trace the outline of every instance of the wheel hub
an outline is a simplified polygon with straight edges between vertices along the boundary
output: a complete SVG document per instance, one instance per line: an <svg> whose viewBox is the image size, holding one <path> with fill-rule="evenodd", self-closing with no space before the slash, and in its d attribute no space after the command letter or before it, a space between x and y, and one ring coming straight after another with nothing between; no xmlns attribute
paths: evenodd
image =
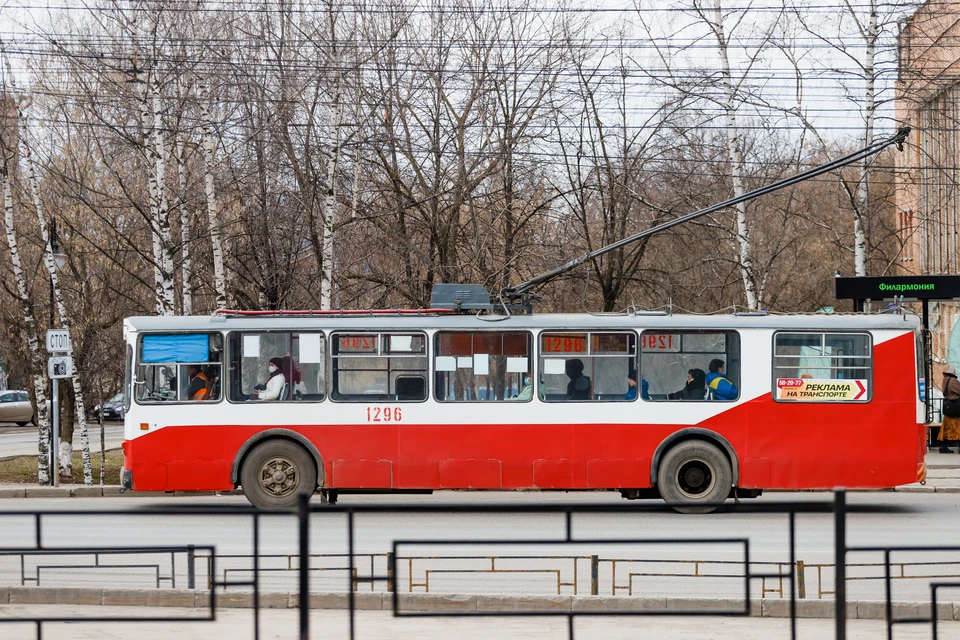
<svg viewBox="0 0 960 640"><path fill-rule="evenodd" d="M699 498L711 491L715 482L715 475L711 466L701 459L692 459L680 466L677 475L677 485L683 494L691 498Z"/></svg>
<svg viewBox="0 0 960 640"><path fill-rule="evenodd" d="M277 456L266 460L261 466L259 475L261 486L265 492L275 497L283 497L292 493L298 484L299 472L295 464L289 458Z"/></svg>

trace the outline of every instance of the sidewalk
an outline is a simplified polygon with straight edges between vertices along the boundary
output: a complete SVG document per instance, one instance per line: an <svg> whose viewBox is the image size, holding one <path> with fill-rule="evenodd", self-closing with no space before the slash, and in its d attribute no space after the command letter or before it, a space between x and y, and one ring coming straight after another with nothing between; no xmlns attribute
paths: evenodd
<svg viewBox="0 0 960 640"><path fill-rule="evenodd" d="M954 453L946 454L938 452L936 447L927 451L925 458L927 469L927 477L924 485L917 483L896 487L896 491L904 492L943 493L960 493L960 454Z"/></svg>
<svg viewBox="0 0 960 640"><path fill-rule="evenodd" d="M359 611L355 614L357 639L480 640L490 639L555 640L568 637L566 617L418 618L395 618L390 611ZM652 637L661 640L699 638L749 640L790 638L789 620L765 618L697 617L655 617L616 616L612 617L581 617L574 620L575 639L623 640ZM178 640L206 640L210 638L230 638L237 640L253 638L253 618L251 610L217 610L217 620L212 622L130 623L48 623L43 626L44 636L65 640L164 640L175 636ZM108 607L10 605L0 607L0 617L67 616L78 618L97 615L114 617L146 615L140 607ZM299 634L297 610L261 610L260 637L264 639L296 638ZM342 611L317 610L310 612L311 638L349 638L348 615ZM861 640L884 638L887 634L883 620L847 620L847 638ZM830 619L797 619L798 637L804 640L834 637L834 621ZM0 627L0 635L11 640L31 640L36 637L36 625L3 623ZM904 624L895 626L896 639L901 640L925 640L930 637L930 625ZM960 640L960 622L938 622L938 638ZM164 615L186 617L208 613L194 609L164 609Z"/></svg>
<svg viewBox="0 0 960 640"><path fill-rule="evenodd" d="M242 495L242 491L237 490L218 492L211 491L175 492L135 492L124 490L120 485L106 485L102 487L97 484L86 486L82 484L62 484L58 487L14 484L0 484L0 499L9 498L19 499L30 498L108 497L119 497L136 498L177 497L227 495Z"/></svg>

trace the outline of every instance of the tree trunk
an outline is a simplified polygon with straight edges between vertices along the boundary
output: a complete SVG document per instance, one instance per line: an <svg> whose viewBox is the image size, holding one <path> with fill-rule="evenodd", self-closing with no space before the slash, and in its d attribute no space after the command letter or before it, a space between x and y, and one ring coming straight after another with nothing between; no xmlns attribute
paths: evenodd
<svg viewBox="0 0 960 640"><path fill-rule="evenodd" d="M214 269L214 282L216 294L216 304L218 308L226 308L228 304L227 291L227 282L224 258L224 250L221 227L218 219L216 195L214 177L214 135L208 105L208 96L206 84L202 79L198 79L198 100L201 112L202 145L204 156L205 180L205 192L213 255Z"/></svg>
<svg viewBox="0 0 960 640"><path fill-rule="evenodd" d="M174 315L174 264L170 222L169 202L167 196L166 176L167 150L164 142L159 78L153 78L153 83L148 83L152 91L152 122L154 172L151 177L155 183L155 198L152 209L155 232L159 237L160 247L159 279L157 283L157 301L158 315Z"/></svg>
<svg viewBox="0 0 960 640"><path fill-rule="evenodd" d="M721 0L714 0L712 11L712 28L717 41L721 64L721 82L725 95L725 126L727 141L727 154L735 197L741 197L745 192L743 184L744 160L740 144L735 105L735 90L732 83L727 44L722 25ZM746 204L742 202L735 206L736 214L736 232L739 249L738 261L748 308L754 310L759 309L759 300L753 273L752 252L746 213Z"/></svg>
<svg viewBox="0 0 960 640"><path fill-rule="evenodd" d="M335 247L334 243L335 233L335 190L336 174L338 169L340 149L341 109L341 76L338 74L335 84L333 100L333 148L328 166L327 179L327 191L324 204L324 235L322 243L321 310L331 310L334 258Z"/></svg>
<svg viewBox="0 0 960 640"><path fill-rule="evenodd" d="M44 262L53 285L54 299L62 329L70 330L70 322L59 281L59 272L54 259L49 231L44 213L35 166L28 143L25 139L23 146L31 194L44 245ZM92 485L92 469L84 399L79 375L74 375L71 379L74 399L75 414L79 422L83 466L84 484ZM60 431L59 469L60 475L72 477L73 428L74 422L70 411L66 411L68 419L63 422ZM74 356L72 341L67 356Z"/></svg>
<svg viewBox="0 0 960 640"><path fill-rule="evenodd" d="M870 0L870 11L867 29L865 34L866 46L864 70L865 92L864 120L865 124L863 147L872 143L874 119L876 107L875 100L875 60L876 42L878 38L878 21L876 0ZM869 199L870 167L873 158L867 157L861 163L856 202L854 208L854 236L855 276L866 276L867 243L864 219L868 213Z"/></svg>
<svg viewBox="0 0 960 640"><path fill-rule="evenodd" d="M47 408L45 392L44 364L40 348L37 325L29 297L25 277L21 263L14 224L14 212L12 192L6 158L3 158L2 175L6 233L17 290L17 295L23 317L31 363L31 373L34 389L38 427L38 481L40 485L50 484L50 445L51 439L50 418Z"/></svg>
<svg viewBox="0 0 960 640"><path fill-rule="evenodd" d="M192 270L190 252L190 219L186 202L187 196L185 162L185 148L178 136L175 143L175 153L177 165L178 193L178 205L181 229L181 249L182 311L183 315L193 315L192 299L191 274Z"/></svg>

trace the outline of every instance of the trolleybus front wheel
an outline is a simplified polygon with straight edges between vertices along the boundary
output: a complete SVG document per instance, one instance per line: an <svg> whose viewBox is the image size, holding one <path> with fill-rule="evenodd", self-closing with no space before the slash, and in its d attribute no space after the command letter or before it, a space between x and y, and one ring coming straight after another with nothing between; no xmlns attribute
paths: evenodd
<svg viewBox="0 0 960 640"><path fill-rule="evenodd" d="M287 440L273 439L256 446L244 459L240 476L243 493L254 506L265 510L289 508L296 506L298 494L305 492L313 494L317 486L317 470L313 459L303 447Z"/></svg>
<svg viewBox="0 0 960 640"><path fill-rule="evenodd" d="M732 484L732 472L730 463L725 454L715 445L704 440L693 439L681 442L667 451L660 462L657 475L657 488L662 498L677 511L683 513L708 513L712 511L727 498L730 493Z"/></svg>

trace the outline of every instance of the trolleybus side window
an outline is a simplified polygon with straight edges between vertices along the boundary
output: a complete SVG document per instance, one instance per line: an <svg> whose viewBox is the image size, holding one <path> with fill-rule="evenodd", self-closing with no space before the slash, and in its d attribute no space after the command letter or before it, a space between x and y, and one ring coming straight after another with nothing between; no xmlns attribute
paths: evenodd
<svg viewBox="0 0 960 640"><path fill-rule="evenodd" d="M741 364L739 334L734 331L715 331L647 330L641 336L641 364L640 369L641 383L646 389L645 401L675 401L734 400L739 397ZM723 363L722 371L711 372L711 362L716 365L718 361Z"/></svg>
<svg viewBox="0 0 960 640"><path fill-rule="evenodd" d="M178 334L144 334L139 341L139 358L135 393L138 403L175 402L194 402L217 401L221 399L220 382L222 375L223 339L221 333L182 333ZM203 380L202 392L190 388L192 379Z"/></svg>
<svg viewBox="0 0 960 640"><path fill-rule="evenodd" d="M234 402L251 401L302 402L318 402L323 400L325 392L325 342L323 334L318 332L230 332L229 337L230 371L229 382L230 386L229 399ZM275 376L282 376L282 383L271 382ZM276 367L276 374L271 371L271 363Z"/></svg>
<svg viewBox="0 0 960 640"><path fill-rule="evenodd" d="M521 331L510 332L496 331L481 332L438 332L435 336L435 398L442 402L492 402L511 401L526 402L531 400L533 394L531 361L532 337L529 332Z"/></svg>
<svg viewBox="0 0 960 640"><path fill-rule="evenodd" d="M426 336L421 333L336 333L331 336L332 399L336 401L355 402L386 401L390 402L423 401L427 399L427 375Z"/></svg>
<svg viewBox="0 0 960 640"><path fill-rule="evenodd" d="M548 402L585 401L631 401L638 396L637 391L632 391L628 381L630 375L636 376L636 335L631 332L545 332L540 335L540 397Z"/></svg>
<svg viewBox="0 0 960 640"><path fill-rule="evenodd" d="M872 395L872 341L870 333L790 332L777 332L774 337L774 353L772 391L776 400L783 402L868 402Z"/></svg>

